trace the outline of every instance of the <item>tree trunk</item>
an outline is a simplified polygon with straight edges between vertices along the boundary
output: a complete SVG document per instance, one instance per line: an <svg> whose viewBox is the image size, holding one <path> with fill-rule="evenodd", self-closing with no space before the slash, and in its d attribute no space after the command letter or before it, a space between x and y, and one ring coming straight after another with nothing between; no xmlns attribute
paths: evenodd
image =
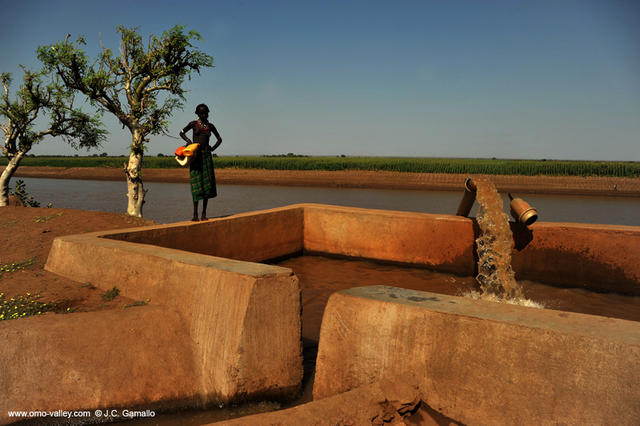
<svg viewBox="0 0 640 426"><path fill-rule="evenodd" d="M146 192L143 185L141 170L143 155L143 136L138 132L134 132L133 139L133 143L128 162L125 166L125 172L127 180L127 197L128 199L127 214L131 216L142 217L142 209Z"/></svg>
<svg viewBox="0 0 640 426"><path fill-rule="evenodd" d="M8 205L9 189L9 185L11 178L17 169L21 160L25 154L25 152L19 150L10 160L4 170L0 176L0 207Z"/></svg>

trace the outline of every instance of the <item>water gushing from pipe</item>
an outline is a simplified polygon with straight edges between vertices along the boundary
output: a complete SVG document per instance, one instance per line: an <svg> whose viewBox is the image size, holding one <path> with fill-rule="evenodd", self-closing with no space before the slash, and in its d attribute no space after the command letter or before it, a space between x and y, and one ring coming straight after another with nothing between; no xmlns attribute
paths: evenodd
<svg viewBox="0 0 640 426"><path fill-rule="evenodd" d="M513 246L513 237L509 223L509 218L503 211L503 200L492 183L487 178L476 178L473 182L476 188L476 197L479 207L476 219L481 231L480 235L476 240L478 259L478 273L476 278L481 288L481 295L471 294L471 297L495 301L502 301L521 305L543 307L533 302L525 299L522 287L515 279L515 274L511 265Z"/></svg>
<svg viewBox="0 0 640 426"><path fill-rule="evenodd" d="M503 211L503 201L495 187L488 179L481 178L474 180L477 188L476 197L479 204L478 214L476 218L482 234L476 239L478 258L478 274L476 278L480 285L483 293L491 293L503 298L512 299L522 297L522 289L516 281L514 272L511 266L513 243L512 234L509 225L509 218Z"/></svg>

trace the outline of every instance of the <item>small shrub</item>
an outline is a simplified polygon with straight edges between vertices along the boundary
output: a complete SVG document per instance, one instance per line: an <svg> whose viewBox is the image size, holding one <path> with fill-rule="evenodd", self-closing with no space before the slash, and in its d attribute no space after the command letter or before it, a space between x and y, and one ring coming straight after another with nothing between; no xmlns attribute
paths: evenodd
<svg viewBox="0 0 640 426"><path fill-rule="evenodd" d="M54 218L62 216L63 212L59 212L54 214L46 216L37 216L34 218L34 222L38 223L42 223ZM50 207L49 205L46 207Z"/></svg>
<svg viewBox="0 0 640 426"><path fill-rule="evenodd" d="M17 180L14 190L10 194L16 197L25 205L31 207L40 207L40 203L34 199L31 195L29 195L26 189L26 183L22 180Z"/></svg>
<svg viewBox="0 0 640 426"><path fill-rule="evenodd" d="M138 306L143 306L148 305L149 301L149 299L145 300L141 300L135 301L129 304L124 305L123 308L128 308Z"/></svg>
<svg viewBox="0 0 640 426"><path fill-rule="evenodd" d="M109 290L102 295L102 299L106 301L111 301L116 297L119 295L120 291L117 287L114 286L111 290Z"/></svg>

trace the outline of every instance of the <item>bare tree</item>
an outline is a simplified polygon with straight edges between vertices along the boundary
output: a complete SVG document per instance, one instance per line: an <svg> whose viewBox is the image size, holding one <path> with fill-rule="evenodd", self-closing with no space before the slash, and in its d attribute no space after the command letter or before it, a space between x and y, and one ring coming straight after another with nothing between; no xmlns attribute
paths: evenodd
<svg viewBox="0 0 640 426"><path fill-rule="evenodd" d="M142 208L146 191L143 185L141 170L147 136L167 132L168 119L176 108L182 108L185 91L182 87L185 77L189 77L193 71L199 73L201 68L213 66L213 58L193 47L192 40L201 40L200 35L194 31L184 32L184 27L175 26L158 37L150 36L146 45L136 29L130 29L119 26L117 30L121 37L119 55L115 57L111 50L102 46L102 51L94 61L90 61L80 46L86 44L81 36L73 43L68 40L39 48L38 57L47 69L55 73L71 89L81 92L100 110L110 112L131 132L132 141L128 162L123 165L127 183L127 215L142 216Z"/></svg>
<svg viewBox="0 0 640 426"><path fill-rule="evenodd" d="M74 95L54 78L50 78L47 85L43 79L47 76L42 72L35 73L23 67L23 81L12 100L10 89L11 77L9 73L0 73L0 80L3 90L0 100L0 115L3 120L0 125L4 138L2 153L8 160L8 164L0 176L0 206L7 206L10 180L18 168L21 161L34 145L48 136L60 136L75 148L84 147L89 148L99 146L104 139L104 131L98 118L89 115L74 107ZM46 113L49 119L48 125L42 127L39 123Z"/></svg>

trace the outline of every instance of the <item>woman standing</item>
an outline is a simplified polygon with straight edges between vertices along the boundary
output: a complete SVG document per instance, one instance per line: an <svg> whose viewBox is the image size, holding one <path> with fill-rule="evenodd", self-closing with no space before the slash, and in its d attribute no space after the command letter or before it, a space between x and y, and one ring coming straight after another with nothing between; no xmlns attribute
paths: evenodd
<svg viewBox="0 0 640 426"><path fill-rule="evenodd" d="M204 104L199 104L196 108L195 113L198 117L198 119L187 124L187 126L180 132L180 136L189 144L196 143L200 144L199 148L194 155L194 157L189 165L190 169L190 180L193 203L193 221L198 221L198 201L203 200L202 214L199 220L207 220L206 213L208 199L216 197L217 195L213 163L211 154L222 142L222 138L213 124L208 121L209 108ZM216 138L216 143L212 148L209 144L209 140L212 133ZM189 130L194 130L191 142L186 135Z"/></svg>

